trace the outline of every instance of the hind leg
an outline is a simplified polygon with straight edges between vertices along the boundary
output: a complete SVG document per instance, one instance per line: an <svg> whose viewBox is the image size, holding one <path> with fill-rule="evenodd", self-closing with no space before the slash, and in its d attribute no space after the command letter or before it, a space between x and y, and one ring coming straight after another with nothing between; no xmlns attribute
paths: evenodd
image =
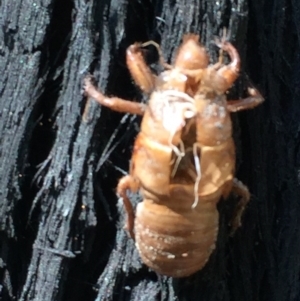
<svg viewBox="0 0 300 301"><path fill-rule="evenodd" d="M241 219L246 206L248 203L250 199L250 193L247 187L240 181L235 178L234 180L233 178L232 192L241 197L235 209L231 223L232 228L231 231L230 235L233 235L237 229L241 226Z"/></svg>
<svg viewBox="0 0 300 301"><path fill-rule="evenodd" d="M127 190L129 190L133 192L137 192L140 186L139 182L136 179L129 175L126 176L122 178L121 178L118 184L117 188L117 192L118 194L123 200L124 207L127 214L127 218L126 220L125 227L124 228L128 231L131 238L134 239L134 222L135 216L134 212L133 207L127 195Z"/></svg>

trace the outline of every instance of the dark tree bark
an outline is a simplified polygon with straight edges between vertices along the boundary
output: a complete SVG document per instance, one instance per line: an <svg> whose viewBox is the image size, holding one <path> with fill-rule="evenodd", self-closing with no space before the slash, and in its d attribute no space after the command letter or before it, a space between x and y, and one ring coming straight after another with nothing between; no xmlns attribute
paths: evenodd
<svg viewBox="0 0 300 301"><path fill-rule="evenodd" d="M0 5L0 66L2 75L0 83L1 116L0 139L0 300L120 300L226 300L230 301L277 300L299 300L300 245L299 222L300 136L300 49L300 5L297 0L229 0L211 1L207 0L147 1L106 0L98 1L76 0L57 1L53 0L21 1L1 0ZM215 61L219 52L212 43L214 36L219 36L224 28L228 29L230 41L237 47L242 58L243 68L240 79L232 90L231 97L243 97L250 80L267 99L261 107L233 116L238 154L237 176L250 187L252 198L243 218L243 224L234 237L230 239L228 223L235 198L220 203L220 230L216 249L205 268L189 278L177 280L157 275L142 264L134 245L123 229L124 210L118 205L115 190L118 180L128 169L133 140L138 130L140 120L136 117L115 113L92 102L88 105L87 116L83 117L86 101L81 92L83 77L92 72L100 86L107 94L142 101L142 96L131 80L125 62L125 49L136 41L156 40L161 46L165 59L171 60L185 33L198 33ZM158 70L154 51L149 48L148 59L154 70ZM136 204L141 198L132 194L132 202Z"/></svg>

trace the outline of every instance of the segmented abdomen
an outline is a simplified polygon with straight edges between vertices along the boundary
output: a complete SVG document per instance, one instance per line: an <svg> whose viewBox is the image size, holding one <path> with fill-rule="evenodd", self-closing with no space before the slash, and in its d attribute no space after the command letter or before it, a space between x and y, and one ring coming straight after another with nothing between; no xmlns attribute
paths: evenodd
<svg viewBox="0 0 300 301"><path fill-rule="evenodd" d="M190 208L194 200L192 193L188 202L183 198L185 190L180 184L170 195L170 198L165 199L163 204L154 202L150 199L146 199L138 205L136 213L135 230L136 244L143 262L157 272L168 276L177 277L185 277L190 275L201 269L206 263L215 247L218 229L218 212L216 208L216 204L210 197L208 201L201 199L198 205L195 209Z"/></svg>

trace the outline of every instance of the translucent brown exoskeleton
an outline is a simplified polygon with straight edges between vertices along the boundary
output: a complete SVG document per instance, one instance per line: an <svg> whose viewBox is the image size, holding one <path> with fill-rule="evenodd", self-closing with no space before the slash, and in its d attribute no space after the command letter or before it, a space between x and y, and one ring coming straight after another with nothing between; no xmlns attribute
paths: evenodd
<svg viewBox="0 0 300 301"><path fill-rule="evenodd" d="M230 56L230 63L226 65L221 62L210 64L207 51L198 41L198 36L191 34L184 36L182 44L179 48L173 66L162 62L166 70L157 76L152 73L144 60L141 49L145 44L135 43L127 49L127 65L134 80L144 93L149 94L149 101L147 105L115 97L107 97L93 85L90 76L85 79L85 95L116 111L142 115L141 128L134 145L129 174L120 180L116 191L123 200L127 215L126 229L135 242L143 262L158 273L174 277L185 277L201 269L206 263L214 249L218 231L219 215L216 206L222 197L226 198L232 190L241 197L232 220L232 233L240 226L242 213L250 197L247 187L234 178L235 166L235 148L232 136L232 127L230 113L255 107L264 100L256 89L249 89L249 97L234 101L227 101L225 94L237 78L240 70L240 59L237 51L232 44L224 40L218 41L217 45ZM134 192L141 190L144 200L139 203L135 213L127 194L127 190Z"/></svg>

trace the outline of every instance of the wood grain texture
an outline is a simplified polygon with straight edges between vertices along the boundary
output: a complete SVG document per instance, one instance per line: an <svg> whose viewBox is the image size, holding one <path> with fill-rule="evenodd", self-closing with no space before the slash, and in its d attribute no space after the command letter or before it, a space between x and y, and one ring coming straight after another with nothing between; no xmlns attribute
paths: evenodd
<svg viewBox="0 0 300 301"><path fill-rule="evenodd" d="M139 300L219 300L238 301L269 300L282 301L299 299L300 290L297 278L299 274L299 157L300 13L299 1L268 0L212 1L122 1L118 0L106 1L36 1L32 2L3 0L0 5L0 68L1 72L0 89L1 117L0 185L1 189L0 214L0 293L2 300ZM216 250L203 270L190 278L175 281L170 278L157 276L141 265L135 247L122 228L123 223L117 220L115 189L118 180L122 175L116 168L127 171L132 142L140 121L121 116L92 103L87 126L81 120L85 102L80 93L85 72L92 72L106 94L141 100L140 95L130 79L123 54L128 46L137 41L143 42L153 39L161 44L167 60L174 55L184 33L191 32L199 34L213 57L218 57L212 42L214 35L219 35L224 26L231 30L230 40L237 47L242 58L242 80L236 85L233 97L240 97L248 83L244 70L266 98L266 104L252 112L241 113L234 121L237 146L238 174L249 186L252 196L251 203L245 215L243 226L233 239L228 238L228 221L232 211L228 202L220 204L220 223ZM34 203L34 209L30 219L29 213Z"/></svg>

